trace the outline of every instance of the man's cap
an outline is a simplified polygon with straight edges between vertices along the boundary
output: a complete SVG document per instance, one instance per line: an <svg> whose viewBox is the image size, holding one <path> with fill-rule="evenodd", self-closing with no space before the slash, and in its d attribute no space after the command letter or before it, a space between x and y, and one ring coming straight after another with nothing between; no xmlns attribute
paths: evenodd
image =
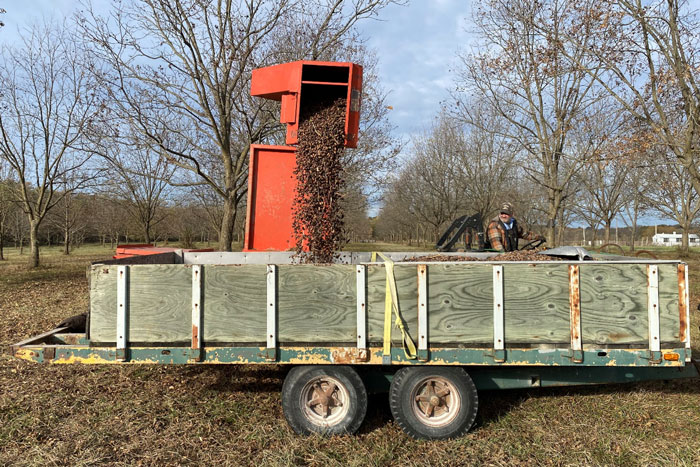
<svg viewBox="0 0 700 467"><path fill-rule="evenodd" d="M511 204L509 203L503 203L500 209L500 213L504 213L512 216L513 212L513 209Z"/></svg>

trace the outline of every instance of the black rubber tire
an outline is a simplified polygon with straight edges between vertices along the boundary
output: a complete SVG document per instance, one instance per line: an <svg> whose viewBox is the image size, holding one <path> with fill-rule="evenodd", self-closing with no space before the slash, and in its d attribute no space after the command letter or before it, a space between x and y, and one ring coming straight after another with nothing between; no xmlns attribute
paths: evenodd
<svg viewBox="0 0 700 467"><path fill-rule="evenodd" d="M394 375L391 385L389 399L392 414L399 426L409 435L417 439L445 439L458 437L466 433L473 426L478 410L478 396L476 388L471 378L461 367L420 366L422 367L404 367ZM450 399L452 405L459 407L455 415L449 414L445 423L439 426L431 426L418 416L416 412L422 412L415 395L417 390L429 381L440 381L448 382L454 390L450 392L450 398L456 397L460 400Z"/></svg>
<svg viewBox="0 0 700 467"><path fill-rule="evenodd" d="M285 417L290 426L296 433L306 435L317 433L324 435L353 434L359 429L364 420L367 410L367 392L363 381L356 371L350 366L330 366L314 365L312 366L297 366L291 369L284 381L282 389L282 406ZM338 395L343 390L346 403L341 407L341 412L346 410L344 405L348 405L346 414L329 425L325 425L321 420L307 409L304 399L308 393L310 384L315 381L327 381L329 377L339 385L337 391Z"/></svg>

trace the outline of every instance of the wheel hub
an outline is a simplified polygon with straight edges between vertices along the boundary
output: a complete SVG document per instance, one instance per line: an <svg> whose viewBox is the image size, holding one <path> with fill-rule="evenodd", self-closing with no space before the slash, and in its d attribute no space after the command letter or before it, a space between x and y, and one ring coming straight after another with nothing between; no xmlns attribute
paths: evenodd
<svg viewBox="0 0 700 467"><path fill-rule="evenodd" d="M322 376L309 381L303 388L300 395L303 412L307 419L318 426L326 427L334 425L342 421L348 412L349 408L349 398L347 390L341 382L329 376Z"/></svg>
<svg viewBox="0 0 700 467"><path fill-rule="evenodd" d="M413 408L413 412L416 417L423 424L435 427L441 427L447 425L452 422L459 412L461 402L458 391L449 380L438 376L433 376L425 379L415 386L412 392Z"/></svg>

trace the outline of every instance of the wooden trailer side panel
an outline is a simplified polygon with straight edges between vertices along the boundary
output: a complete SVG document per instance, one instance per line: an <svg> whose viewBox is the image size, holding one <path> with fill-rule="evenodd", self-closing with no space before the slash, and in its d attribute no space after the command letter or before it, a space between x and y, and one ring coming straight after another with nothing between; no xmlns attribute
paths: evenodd
<svg viewBox="0 0 700 467"><path fill-rule="evenodd" d="M279 265L277 270L275 301L278 343L355 343L357 339L357 285L355 265ZM592 262L580 264L580 306L583 345L649 344L648 270L646 264L596 264ZM427 267L427 309L428 341L431 347L446 344L492 346L494 337L494 264L466 263L432 264ZM570 344L569 263L508 263L503 265L503 325L506 346L524 344ZM265 343L267 331L267 269L265 265L202 265L202 296L203 336L205 344L224 343ZM130 267L128 286L128 338L129 342L186 343L192 339L192 267L188 265L139 265ZM117 286L117 265L95 265L91 272L91 304L90 339L97 344L114 343L116 334ZM658 264L659 339L663 343L679 343L678 277L676 264ZM367 337L376 346L384 340L386 268L381 264L372 264L367 266L366 294L367 304ZM401 316L414 342L418 342L418 265L402 263L394 267ZM400 346L401 336L391 317L393 346Z"/></svg>
<svg viewBox="0 0 700 467"><path fill-rule="evenodd" d="M203 290L202 289L203 335L204 342L221 342L225 343L248 342L264 342L266 337L266 265L229 266L209 265L202 268Z"/></svg>

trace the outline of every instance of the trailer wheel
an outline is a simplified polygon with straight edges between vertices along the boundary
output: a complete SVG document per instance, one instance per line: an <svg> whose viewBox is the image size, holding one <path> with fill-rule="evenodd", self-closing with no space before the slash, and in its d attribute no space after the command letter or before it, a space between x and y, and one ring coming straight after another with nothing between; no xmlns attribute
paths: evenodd
<svg viewBox="0 0 700 467"><path fill-rule="evenodd" d="M290 371L285 379L282 389L282 405L285 417L294 431L299 434L319 433L324 435L351 434L357 431L364 420L367 408L367 393L363 381L354 369L348 366L297 366Z"/></svg>
<svg viewBox="0 0 700 467"><path fill-rule="evenodd" d="M412 437L420 439L441 439L458 437L467 432L474 423L478 408L478 397L476 388L471 378L463 369L450 367L426 367L404 367L395 374L391 384L389 399L392 413L396 421L403 430Z"/></svg>

